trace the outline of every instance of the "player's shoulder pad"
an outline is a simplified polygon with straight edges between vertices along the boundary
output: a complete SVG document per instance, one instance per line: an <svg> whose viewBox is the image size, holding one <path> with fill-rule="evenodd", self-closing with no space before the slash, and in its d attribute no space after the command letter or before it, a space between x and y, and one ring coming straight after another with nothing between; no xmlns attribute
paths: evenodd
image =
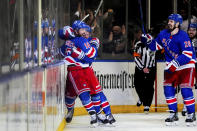
<svg viewBox="0 0 197 131"><path fill-rule="evenodd" d="M88 40L86 38L82 37L76 37L75 40L76 41L81 43L88 42Z"/></svg>
<svg viewBox="0 0 197 131"><path fill-rule="evenodd" d="M167 29L162 29L164 30L160 31L160 34L164 34L169 33L171 32Z"/></svg>

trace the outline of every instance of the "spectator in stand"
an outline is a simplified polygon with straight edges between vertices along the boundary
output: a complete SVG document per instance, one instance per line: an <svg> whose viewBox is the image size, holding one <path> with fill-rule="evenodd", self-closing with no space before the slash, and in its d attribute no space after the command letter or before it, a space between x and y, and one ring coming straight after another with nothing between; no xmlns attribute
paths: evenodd
<svg viewBox="0 0 197 131"><path fill-rule="evenodd" d="M188 25L191 23L193 23L197 22L197 17L195 15L191 14L191 18L189 18L189 13L187 8L185 7L184 7L180 9L180 15L182 16L183 20L183 22L181 26L181 29L185 31L186 33L188 29Z"/></svg>
<svg viewBox="0 0 197 131"><path fill-rule="evenodd" d="M86 12L86 14L89 14L89 16L86 20L86 23L91 27L92 33L91 35L94 37L98 37L100 40L101 36L101 31L100 26L97 21L99 18L97 14L96 18L94 18L94 14L92 9L87 9Z"/></svg>
<svg viewBox="0 0 197 131"><path fill-rule="evenodd" d="M108 9L107 12L104 13L103 18L103 43L107 43L108 42L108 38L110 33L113 26L114 16L113 9Z"/></svg>
<svg viewBox="0 0 197 131"><path fill-rule="evenodd" d="M116 25L113 26L108 38L108 42L103 45L103 49L104 49L103 51L108 53L112 53L113 57L114 56L117 54L123 53L125 52L126 42L125 27L123 24L121 28L120 26L116 24Z"/></svg>

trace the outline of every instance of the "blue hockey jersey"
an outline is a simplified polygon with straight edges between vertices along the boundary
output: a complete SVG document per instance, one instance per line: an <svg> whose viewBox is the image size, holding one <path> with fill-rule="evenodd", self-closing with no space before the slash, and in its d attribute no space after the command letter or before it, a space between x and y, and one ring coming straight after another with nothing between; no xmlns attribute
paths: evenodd
<svg viewBox="0 0 197 131"><path fill-rule="evenodd" d="M61 55L65 57L64 59L67 65L74 65L83 67L87 67L95 60L93 59L96 55L96 51L95 48L92 47L88 41L88 40L82 37L75 37L74 39L65 41L65 43L60 47L60 51ZM73 58L71 55L73 51L80 56Z"/></svg>
<svg viewBox="0 0 197 131"><path fill-rule="evenodd" d="M156 38L152 40L152 42L148 45L150 49L154 51L157 50L164 48L165 52L165 57L167 66L173 59L177 64L178 66L179 67L175 70L181 70L187 68L195 67L194 62L195 64L195 58L196 58L192 45L192 43L187 34L187 33L181 30L179 30L177 34L173 35L171 35L170 31L166 29L164 29L164 30L160 32Z"/></svg>

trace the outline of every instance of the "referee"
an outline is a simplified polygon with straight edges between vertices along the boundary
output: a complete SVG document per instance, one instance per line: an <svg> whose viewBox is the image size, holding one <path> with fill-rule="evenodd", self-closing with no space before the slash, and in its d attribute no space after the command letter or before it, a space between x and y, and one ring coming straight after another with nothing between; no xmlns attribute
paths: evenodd
<svg viewBox="0 0 197 131"><path fill-rule="evenodd" d="M156 74L155 57L155 52L152 51L141 42L140 39L142 32L140 29L136 32L136 40L135 44L134 53L135 66L134 83L136 91L139 97L139 101L137 102L137 106L139 106L143 104L145 113L148 113L153 99L154 91L154 83Z"/></svg>

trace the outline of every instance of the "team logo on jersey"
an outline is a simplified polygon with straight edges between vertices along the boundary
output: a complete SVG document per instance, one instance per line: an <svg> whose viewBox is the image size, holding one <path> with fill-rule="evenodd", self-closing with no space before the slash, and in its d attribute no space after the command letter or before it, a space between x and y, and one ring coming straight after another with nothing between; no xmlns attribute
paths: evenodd
<svg viewBox="0 0 197 131"><path fill-rule="evenodd" d="M166 40L167 39L163 38L162 43L164 43L165 45Z"/></svg>
<svg viewBox="0 0 197 131"><path fill-rule="evenodd" d="M162 44L163 42L165 46L168 46L170 44L171 40L171 39L166 40L165 37L162 41Z"/></svg>

